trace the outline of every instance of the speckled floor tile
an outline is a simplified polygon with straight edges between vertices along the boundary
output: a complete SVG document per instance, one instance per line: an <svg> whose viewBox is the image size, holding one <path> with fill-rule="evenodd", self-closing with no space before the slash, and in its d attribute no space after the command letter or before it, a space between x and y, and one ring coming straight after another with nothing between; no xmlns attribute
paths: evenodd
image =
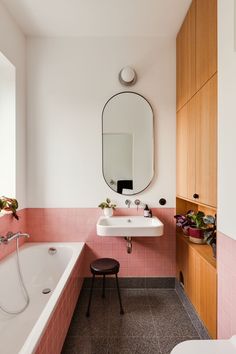
<svg viewBox="0 0 236 354"><path fill-rule="evenodd" d="M83 307L78 312L71 322L68 333L69 336L88 336L103 337L108 335L109 324L108 319L108 311L104 311L104 309L100 308L96 307L98 308L94 308L94 310L90 312L90 317L86 317L86 311Z"/></svg>
<svg viewBox="0 0 236 354"><path fill-rule="evenodd" d="M173 348L178 344L187 340L198 339L200 338L198 337L194 338L190 337L173 337L171 338L161 338L159 339L159 343L161 351L161 354L170 354ZM190 352L189 354L191 354Z"/></svg>
<svg viewBox="0 0 236 354"><path fill-rule="evenodd" d="M176 307L180 307L182 308L183 306L178 296L174 290L154 289L148 289L147 292L148 296L148 300L151 307L159 308L162 309L168 307L172 307L170 308Z"/></svg>
<svg viewBox="0 0 236 354"><path fill-rule="evenodd" d="M125 311L126 312L131 309L136 309L144 307L149 306L147 290L145 289L121 289L121 292L122 304ZM117 291L116 289L112 290L111 289L110 302L111 308L119 308L119 301Z"/></svg>
<svg viewBox="0 0 236 354"><path fill-rule="evenodd" d="M106 337L94 337L88 336L90 337L84 336L85 337L78 336L74 336L76 337L67 337L66 341L62 350L62 354L107 354L108 352L108 338Z"/></svg>
<svg viewBox="0 0 236 354"><path fill-rule="evenodd" d="M110 337L108 343L108 353L111 354L161 354L159 344L158 338L154 337L153 338L139 337Z"/></svg>
<svg viewBox="0 0 236 354"><path fill-rule="evenodd" d="M106 308L110 306L110 289L106 289L105 294L105 298L102 298L102 289L94 289L93 292L92 296L91 309L91 313L93 308L101 307ZM83 289L81 292L75 311L82 309L80 308L84 308L87 310L88 303L89 299L90 291L89 289Z"/></svg>
<svg viewBox="0 0 236 354"><path fill-rule="evenodd" d="M170 308L163 311L159 311L161 310L155 308L151 308L151 310L156 330L158 336L171 338L172 337L185 337L183 336L192 337L198 337L198 334L191 321L189 317L186 313L184 309L179 309L174 311Z"/></svg>
<svg viewBox="0 0 236 354"><path fill-rule="evenodd" d="M190 339L198 339L199 336L179 298L174 289L121 289L121 294L123 306L125 311L125 315L120 315L119 308L119 303L116 289L106 289L106 299L101 298L102 289L95 289L93 294L90 317L86 318L86 312L89 295L89 289L83 289L79 298L63 349L62 354L134 354L169 354L175 345L182 341Z"/></svg>
<svg viewBox="0 0 236 354"><path fill-rule="evenodd" d="M156 333L153 321L152 322L151 312L148 307L144 307L141 311L141 309L131 310L122 315L111 313L109 324L109 336L116 337L141 337L145 336L146 337L155 337Z"/></svg>

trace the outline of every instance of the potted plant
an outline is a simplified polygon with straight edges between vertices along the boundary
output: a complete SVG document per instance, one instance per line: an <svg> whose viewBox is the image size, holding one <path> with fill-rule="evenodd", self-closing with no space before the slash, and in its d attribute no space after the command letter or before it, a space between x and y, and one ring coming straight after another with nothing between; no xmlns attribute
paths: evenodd
<svg viewBox="0 0 236 354"><path fill-rule="evenodd" d="M178 214L173 217L176 219L176 226L181 228L185 236L188 237L189 235L189 228L191 224L190 220L188 219L186 215Z"/></svg>
<svg viewBox="0 0 236 354"><path fill-rule="evenodd" d="M16 199L6 197L2 196L1 198L0 196L0 212L4 211L4 212L8 213L12 213L13 217L17 219L18 220L19 218L16 211L17 211L18 207L18 203Z"/></svg>
<svg viewBox="0 0 236 354"><path fill-rule="evenodd" d="M206 225L208 225L207 229L205 230L204 235L205 242L211 246L213 251L213 255L216 259L216 216L214 216L208 215L204 217L204 221Z"/></svg>
<svg viewBox="0 0 236 354"><path fill-rule="evenodd" d="M98 207L100 207L103 211L105 216L107 217L111 217L113 214L113 210L115 210L116 206L115 204L112 204L110 199L108 198L106 198L105 202L100 203Z"/></svg>
<svg viewBox="0 0 236 354"><path fill-rule="evenodd" d="M204 222L205 213L199 211L195 213L195 212L191 210L187 212L187 217L191 222L192 223L189 228L189 240L195 243L204 243L204 231L206 228L206 226Z"/></svg>
<svg viewBox="0 0 236 354"><path fill-rule="evenodd" d="M205 215L205 213L200 211L196 213L192 212L194 211L189 211L188 214L188 219L189 217L194 224L195 225L190 226L189 230L190 240L191 241L195 243L207 243L212 246L213 250L213 254L215 250L216 240L216 216L209 215Z"/></svg>
<svg viewBox="0 0 236 354"><path fill-rule="evenodd" d="M181 227L185 235L188 235L191 242L202 244L205 243L211 244L213 248L215 243L216 225L216 217L209 215L205 215L205 213L201 211L195 212L193 210L189 210L185 215L175 215L176 221L176 225Z"/></svg>

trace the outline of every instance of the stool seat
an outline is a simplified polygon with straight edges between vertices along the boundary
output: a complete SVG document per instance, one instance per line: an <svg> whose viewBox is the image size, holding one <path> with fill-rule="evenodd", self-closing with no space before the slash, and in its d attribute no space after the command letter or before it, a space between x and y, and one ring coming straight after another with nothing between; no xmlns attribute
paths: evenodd
<svg viewBox="0 0 236 354"><path fill-rule="evenodd" d="M110 258L101 258L96 260L90 264L90 269L92 274L101 275L106 275L117 274L119 271L120 265L118 261L114 259Z"/></svg>

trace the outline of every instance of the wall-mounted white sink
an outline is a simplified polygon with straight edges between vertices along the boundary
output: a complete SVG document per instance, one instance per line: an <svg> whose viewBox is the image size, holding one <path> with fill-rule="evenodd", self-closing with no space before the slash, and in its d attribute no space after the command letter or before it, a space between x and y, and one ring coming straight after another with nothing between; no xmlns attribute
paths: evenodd
<svg viewBox="0 0 236 354"><path fill-rule="evenodd" d="M97 223L97 235L102 236L130 237L153 237L162 236L164 231L164 226L162 222L156 217L149 218L141 216L114 216L110 217L100 217Z"/></svg>

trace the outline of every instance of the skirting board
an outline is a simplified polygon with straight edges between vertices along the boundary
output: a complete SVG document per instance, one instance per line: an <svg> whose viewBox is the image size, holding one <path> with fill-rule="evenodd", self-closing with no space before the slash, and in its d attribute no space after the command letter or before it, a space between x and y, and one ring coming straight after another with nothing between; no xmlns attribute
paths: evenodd
<svg viewBox="0 0 236 354"><path fill-rule="evenodd" d="M125 278L119 278L119 284L121 288L153 288L174 289L175 287L175 278L173 277L153 277L149 278L139 277L129 277ZM106 288L114 288L116 287L115 278L113 277L107 277L106 280ZM94 287L97 288L102 288L102 277L97 277L95 278ZM90 288L91 284L91 278L84 278L83 288Z"/></svg>

